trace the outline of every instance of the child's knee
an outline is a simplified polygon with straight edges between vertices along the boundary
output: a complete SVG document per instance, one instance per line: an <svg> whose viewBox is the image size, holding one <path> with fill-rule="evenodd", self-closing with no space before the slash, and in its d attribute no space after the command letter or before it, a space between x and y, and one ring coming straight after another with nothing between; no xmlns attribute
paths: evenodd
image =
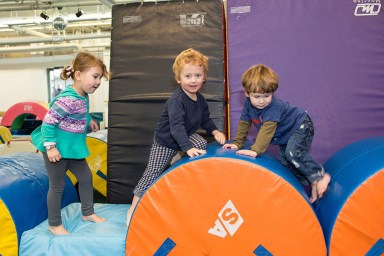
<svg viewBox="0 0 384 256"><path fill-rule="evenodd" d="M87 183L91 182L92 184L92 173L89 169L89 171L85 171L85 170L81 172L76 175L75 176L79 182L80 183Z"/></svg>
<svg viewBox="0 0 384 256"><path fill-rule="evenodd" d="M207 141L204 139L203 139L199 141L195 147L201 150L206 150L207 146Z"/></svg>
<svg viewBox="0 0 384 256"><path fill-rule="evenodd" d="M206 150L207 146L207 142L205 139L202 144L202 149L201 147L202 150Z"/></svg>
<svg viewBox="0 0 384 256"><path fill-rule="evenodd" d="M295 168L299 168L300 166L299 161L300 163L299 159L300 161L300 155L296 152L292 150L288 150L288 148L285 152L285 156L288 162L294 166Z"/></svg>

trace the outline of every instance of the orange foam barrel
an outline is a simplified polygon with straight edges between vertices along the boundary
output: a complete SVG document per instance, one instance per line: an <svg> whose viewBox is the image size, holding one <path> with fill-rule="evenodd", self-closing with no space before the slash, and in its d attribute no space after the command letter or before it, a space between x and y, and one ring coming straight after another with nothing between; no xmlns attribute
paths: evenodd
<svg viewBox="0 0 384 256"><path fill-rule="evenodd" d="M361 255L372 256L384 254L384 160L384 137L375 137L355 142L342 149L325 162L324 166L325 170L331 174L332 178L328 191L321 201L316 205L316 212L323 228L327 246L330 256L347 255Z"/></svg>
<svg viewBox="0 0 384 256"><path fill-rule="evenodd" d="M292 174L271 157L265 156L254 158L237 155L234 151L222 148L217 144L209 144L205 155L193 158L184 158L176 163L168 170L148 189L140 200L133 214L127 235L126 248L126 255L270 255L326 255L326 246L321 226L304 190Z"/></svg>

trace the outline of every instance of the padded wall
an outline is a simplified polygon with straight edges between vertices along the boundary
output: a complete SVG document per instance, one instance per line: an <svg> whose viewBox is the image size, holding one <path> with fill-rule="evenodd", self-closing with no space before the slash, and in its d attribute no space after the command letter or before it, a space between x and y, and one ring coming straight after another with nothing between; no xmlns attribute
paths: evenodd
<svg viewBox="0 0 384 256"><path fill-rule="evenodd" d="M110 84L109 98L108 155L107 201L111 203L130 203L133 196L132 192L145 169L154 132L155 127L166 101L178 86L174 78L172 67L175 58L181 51L191 47L202 52L209 57L209 71L207 80L201 91L207 99L211 114L218 128L224 130L224 54L223 3L219 0L209 1L191 1L143 2L115 5L112 9L113 23L111 49L111 70L113 74Z"/></svg>
<svg viewBox="0 0 384 256"><path fill-rule="evenodd" d="M280 85L276 95L283 99L304 108L310 113L315 125L315 135L311 152L318 161L323 162L340 149L354 141L369 137L382 135L384 129L383 104L384 92L383 88L384 80L384 12L380 1L326 0L288 0L284 1L270 0L227 0L228 57L230 98L230 134L234 137L244 98L241 83L241 75L253 64L264 63L276 71L280 79ZM256 133L254 129L249 140L255 137Z"/></svg>

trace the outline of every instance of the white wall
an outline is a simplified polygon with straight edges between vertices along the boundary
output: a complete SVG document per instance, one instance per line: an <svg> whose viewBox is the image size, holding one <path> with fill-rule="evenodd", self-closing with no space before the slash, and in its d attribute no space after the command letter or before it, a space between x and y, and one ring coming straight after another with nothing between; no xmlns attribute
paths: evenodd
<svg viewBox="0 0 384 256"><path fill-rule="evenodd" d="M30 101L42 103L48 103L48 85L47 68L70 65L74 55L67 55L69 56L53 57L37 57L26 59L16 59L12 62L5 63L0 61L0 75L1 79L0 86L0 112L4 112L14 104L25 101ZM109 86L109 82L102 78L102 83L99 89L94 94L90 95L90 112L105 112L108 99ZM109 70L110 63L110 54L109 49L99 54L103 57L104 62Z"/></svg>
<svg viewBox="0 0 384 256"><path fill-rule="evenodd" d="M0 70L0 76L2 81L0 83L0 91L1 95L0 104L0 111L6 111L10 107L15 104L19 102L27 101L40 102L47 102L48 98L47 71L43 69L28 69L26 70Z"/></svg>

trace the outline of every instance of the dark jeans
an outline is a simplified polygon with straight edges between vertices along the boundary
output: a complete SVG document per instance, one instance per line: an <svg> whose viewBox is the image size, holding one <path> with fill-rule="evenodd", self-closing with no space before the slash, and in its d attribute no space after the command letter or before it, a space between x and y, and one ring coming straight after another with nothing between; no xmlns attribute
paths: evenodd
<svg viewBox="0 0 384 256"><path fill-rule="evenodd" d="M309 151L314 135L314 127L312 121L308 115L307 117L296 131L292 135L288 141L286 145L280 145L278 160L281 164L290 170L301 183L305 186L310 184L314 182L321 179L324 175L324 171L322 167L309 155Z"/></svg>

